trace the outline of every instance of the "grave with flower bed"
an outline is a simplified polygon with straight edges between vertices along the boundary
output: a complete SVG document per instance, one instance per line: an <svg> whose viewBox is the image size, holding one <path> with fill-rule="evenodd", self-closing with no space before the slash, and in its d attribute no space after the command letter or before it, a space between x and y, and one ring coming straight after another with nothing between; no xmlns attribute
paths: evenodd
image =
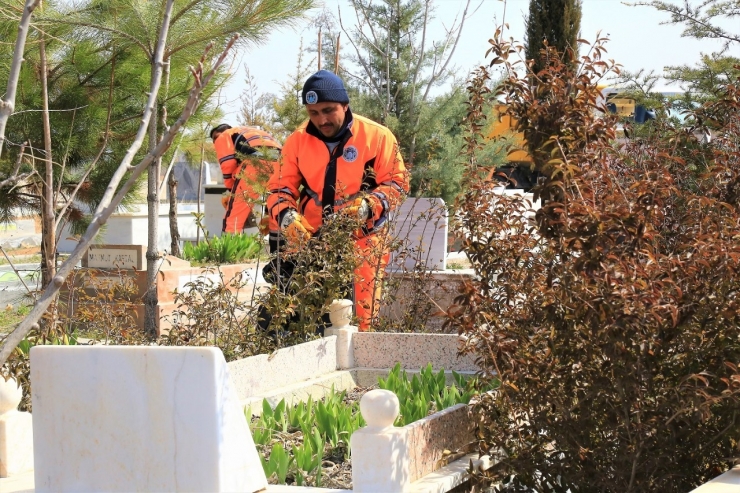
<svg viewBox="0 0 740 493"><path fill-rule="evenodd" d="M358 491L448 491L466 480L472 454L468 454L473 437L466 402L477 392L472 377L477 368L471 358L457 358L458 336L441 334L358 333L352 326L330 328L349 337L331 336L279 350L271 355L261 355L226 363L217 348L74 346L39 347L31 349L34 414L35 491L116 491L123 485L141 490L258 491L280 479L295 485L319 485L348 488ZM351 482L331 475L337 463L352 458ZM267 491L279 491L290 486L270 485Z"/></svg>

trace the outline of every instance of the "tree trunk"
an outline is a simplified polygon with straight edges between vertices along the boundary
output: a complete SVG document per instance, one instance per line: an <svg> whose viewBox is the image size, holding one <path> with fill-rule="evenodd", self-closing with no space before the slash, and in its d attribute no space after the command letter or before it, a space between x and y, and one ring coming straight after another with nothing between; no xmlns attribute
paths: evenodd
<svg viewBox="0 0 740 493"><path fill-rule="evenodd" d="M42 241L41 255L42 287L48 286L56 274L56 234L54 180L49 113L48 88L48 71L45 47L45 35L41 33L39 45L40 63L40 71L42 86L42 116L44 139L44 174L41 203ZM55 318L52 303L51 318L52 325Z"/></svg>
<svg viewBox="0 0 740 493"><path fill-rule="evenodd" d="M169 220L171 240L171 255L178 257L182 257L179 245L180 236L177 218L177 181L174 175L174 170L171 170L169 174L168 183L168 189L170 194L169 209Z"/></svg>
<svg viewBox="0 0 740 493"><path fill-rule="evenodd" d="M152 337L157 337L158 331L157 264L159 259L158 240L159 198L159 191L161 156L151 162L148 172L148 191L147 195L148 215L148 243L146 255L147 263L147 290L144 297L145 313L145 332ZM148 129L150 152L157 143L157 106L155 105ZM154 74L156 67L152 65L152 74Z"/></svg>
<svg viewBox="0 0 740 493"><path fill-rule="evenodd" d="M202 141L201 145L199 175L199 180L197 198L197 216L201 224L204 220L201 216L201 196L203 193L203 181L204 163L205 145ZM196 231L196 246L200 240L200 232L201 228L197 226Z"/></svg>

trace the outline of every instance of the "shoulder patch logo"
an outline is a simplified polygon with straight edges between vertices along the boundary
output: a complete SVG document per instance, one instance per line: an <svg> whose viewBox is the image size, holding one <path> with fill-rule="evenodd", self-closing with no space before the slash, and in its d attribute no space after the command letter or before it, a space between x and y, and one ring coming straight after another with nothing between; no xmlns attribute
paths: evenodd
<svg viewBox="0 0 740 493"><path fill-rule="evenodd" d="M313 104L317 103L318 99L318 95L313 91L308 91L305 95L305 99L307 104Z"/></svg>
<svg viewBox="0 0 740 493"><path fill-rule="evenodd" d="M344 149L343 153L343 157L346 162L353 162L357 159L358 155L358 153L357 149L353 146L349 146Z"/></svg>

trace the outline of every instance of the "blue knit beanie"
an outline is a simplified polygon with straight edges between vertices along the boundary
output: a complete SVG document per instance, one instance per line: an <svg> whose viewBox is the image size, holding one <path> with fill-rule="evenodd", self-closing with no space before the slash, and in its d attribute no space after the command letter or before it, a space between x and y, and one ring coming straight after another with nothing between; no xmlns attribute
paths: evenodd
<svg viewBox="0 0 740 493"><path fill-rule="evenodd" d="M302 100L303 104L312 104L324 102L335 102L345 104L349 104L349 98L342 81L338 76L331 72L324 70L320 70L307 79L303 87L302 96Z"/></svg>

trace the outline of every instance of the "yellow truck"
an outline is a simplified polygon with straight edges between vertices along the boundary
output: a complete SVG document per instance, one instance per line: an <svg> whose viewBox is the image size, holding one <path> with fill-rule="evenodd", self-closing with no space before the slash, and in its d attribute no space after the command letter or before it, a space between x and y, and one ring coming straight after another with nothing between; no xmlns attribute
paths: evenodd
<svg viewBox="0 0 740 493"><path fill-rule="evenodd" d="M494 107L492 118L493 125L488 135L489 139L511 138L512 142L512 147L507 156L507 164L490 170L487 180L509 181L507 188L519 188L528 191L536 184L536 176L530 171L533 161L526 149L526 142L522 133L513 131L517 122L505 113L506 106L501 104Z"/></svg>
<svg viewBox="0 0 740 493"><path fill-rule="evenodd" d="M506 182L507 176L509 181L507 188L521 188L527 191L535 185L537 180L536 173L531 171L532 159L526 149L526 142L521 132L514 132L515 123L510 116L505 114L506 105L500 104L495 106L492 116L493 125L488 135L488 139L511 138L513 146L507 157L507 163L490 171L487 178L489 181L493 179ZM603 86L599 88L602 94L604 104L608 111L624 119L638 123L642 123L656 118L655 111L650 110L639 104L623 90ZM625 134L624 124L620 122L617 134L629 137Z"/></svg>
<svg viewBox="0 0 740 493"><path fill-rule="evenodd" d="M629 94L622 90L608 87L601 88L601 91L605 99L605 105L608 111L619 116L621 118L625 118L638 123L645 123L646 121L655 119L656 115L654 110L650 110L639 104Z"/></svg>

